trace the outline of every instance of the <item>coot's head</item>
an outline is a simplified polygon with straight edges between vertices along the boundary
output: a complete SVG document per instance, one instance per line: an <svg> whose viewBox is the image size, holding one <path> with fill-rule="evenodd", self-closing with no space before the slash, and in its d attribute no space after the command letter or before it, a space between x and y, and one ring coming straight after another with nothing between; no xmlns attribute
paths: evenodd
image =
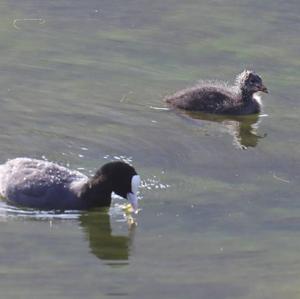
<svg viewBox="0 0 300 299"><path fill-rule="evenodd" d="M133 210L137 212L138 205L138 201L137 194L140 184L140 177L137 173L133 167L126 163L121 161L114 162L110 162L104 165L97 171L96 176L100 176L102 181L103 179L110 184L113 192L122 197L127 199L132 206Z"/></svg>
<svg viewBox="0 0 300 299"><path fill-rule="evenodd" d="M259 91L266 93L268 93L268 91L266 87L263 83L261 77L254 72L249 70L245 70L240 74L238 75L236 79L236 83L242 90L247 92L248 93L252 94Z"/></svg>

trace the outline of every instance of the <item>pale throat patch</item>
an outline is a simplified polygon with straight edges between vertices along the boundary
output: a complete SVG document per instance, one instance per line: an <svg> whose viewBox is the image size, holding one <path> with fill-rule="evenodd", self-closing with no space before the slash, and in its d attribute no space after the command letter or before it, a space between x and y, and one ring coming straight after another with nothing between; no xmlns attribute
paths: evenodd
<svg viewBox="0 0 300 299"><path fill-rule="evenodd" d="M263 105L262 101L261 92L257 92L253 94L253 97L259 104L260 105L262 106Z"/></svg>
<svg viewBox="0 0 300 299"><path fill-rule="evenodd" d="M137 194L137 192L138 192L141 181L140 177L139 175L135 175L132 177L131 184L131 190L133 194Z"/></svg>

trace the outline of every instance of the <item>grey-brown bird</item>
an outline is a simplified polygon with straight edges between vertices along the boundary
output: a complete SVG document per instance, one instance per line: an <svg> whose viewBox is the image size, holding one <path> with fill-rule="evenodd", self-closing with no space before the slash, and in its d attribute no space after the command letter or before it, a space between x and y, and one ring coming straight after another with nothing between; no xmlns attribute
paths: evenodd
<svg viewBox="0 0 300 299"><path fill-rule="evenodd" d="M208 113L219 114L240 115L255 114L261 112L261 104L258 96L253 95L258 92L269 93L265 85L264 85L260 76L253 71L245 70L237 76L234 85L230 86L224 82L206 81L200 81L196 86L179 91L172 95L165 97L165 101L169 106L190 111L200 111Z"/></svg>

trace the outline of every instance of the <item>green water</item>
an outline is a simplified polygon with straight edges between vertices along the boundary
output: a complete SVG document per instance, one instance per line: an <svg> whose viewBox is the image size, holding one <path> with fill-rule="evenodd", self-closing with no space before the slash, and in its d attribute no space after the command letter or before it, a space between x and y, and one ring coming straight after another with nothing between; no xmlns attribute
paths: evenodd
<svg viewBox="0 0 300 299"><path fill-rule="evenodd" d="M263 299L300 298L300 206L299 195L300 160L299 51L300 2L293 0L237 1L231 0L145 1L122 0L88 1L69 0L55 1L0 1L0 149L1 161L19 156L49 159L90 174L107 161L121 158L132 162L143 179L140 205L142 210L137 216L137 226L129 226L118 204L124 202L116 198L111 211L95 211L79 214L75 212L59 215L13 209L4 203L0 204L0 289L2 298L164 298ZM264 109L262 117L226 118L203 115L188 115L164 110L163 96L192 84L201 78L231 81L244 68L255 69L262 77L271 94L263 97Z"/></svg>

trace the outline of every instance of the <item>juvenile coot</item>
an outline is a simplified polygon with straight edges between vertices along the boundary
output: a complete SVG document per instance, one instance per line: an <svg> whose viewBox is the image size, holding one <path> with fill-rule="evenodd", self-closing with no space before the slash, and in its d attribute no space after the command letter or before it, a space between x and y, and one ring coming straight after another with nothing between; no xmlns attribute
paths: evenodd
<svg viewBox="0 0 300 299"><path fill-rule="evenodd" d="M269 92L263 83L261 77L252 71L246 70L237 76L234 86L229 86L222 82L214 82L204 81L199 83L195 86L178 92L173 95L165 97L165 101L172 107L192 111L199 111L217 114L242 115L259 113L261 109L259 99L253 95L260 91L265 93Z"/></svg>
<svg viewBox="0 0 300 299"><path fill-rule="evenodd" d="M15 158L0 166L0 195L5 198L8 202L16 205L39 209L76 210L83 210L95 207L109 207L111 203L111 193L113 192L124 198L126 197L136 212L138 206L137 193L140 182L140 177L132 166L120 161L107 163L99 169L93 177L89 178L83 174L77 171L73 171L51 162L27 158Z"/></svg>

